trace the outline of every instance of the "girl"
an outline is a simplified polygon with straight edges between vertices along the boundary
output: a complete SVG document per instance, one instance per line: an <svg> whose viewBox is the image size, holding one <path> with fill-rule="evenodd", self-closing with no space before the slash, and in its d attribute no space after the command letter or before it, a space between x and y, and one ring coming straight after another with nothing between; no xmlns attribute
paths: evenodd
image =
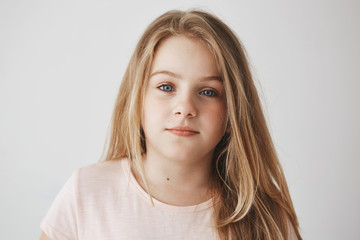
<svg viewBox="0 0 360 240"><path fill-rule="evenodd" d="M80 169L73 174L57 197L41 225L43 232L41 239L233 239L301 239L298 229L298 223L287 185L271 139L251 75L243 47L233 32L221 21L211 14L200 11L170 11L157 18L146 30L139 42L131 59L120 88L113 115L110 139L105 161Z"/></svg>

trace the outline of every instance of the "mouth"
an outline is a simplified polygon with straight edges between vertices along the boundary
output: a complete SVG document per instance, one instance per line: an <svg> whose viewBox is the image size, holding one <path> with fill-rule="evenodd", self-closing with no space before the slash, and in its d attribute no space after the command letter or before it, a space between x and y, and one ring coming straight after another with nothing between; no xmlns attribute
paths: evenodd
<svg viewBox="0 0 360 240"><path fill-rule="evenodd" d="M175 135L179 136L188 137L193 136L197 134L199 134L199 132L189 127L185 126L180 126L172 128L167 128L166 131L168 131Z"/></svg>

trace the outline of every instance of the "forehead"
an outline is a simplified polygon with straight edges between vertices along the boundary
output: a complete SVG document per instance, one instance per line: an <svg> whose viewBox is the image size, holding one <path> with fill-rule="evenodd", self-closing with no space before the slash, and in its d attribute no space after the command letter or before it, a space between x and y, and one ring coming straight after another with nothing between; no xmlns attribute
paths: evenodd
<svg viewBox="0 0 360 240"><path fill-rule="evenodd" d="M219 76L219 73L217 63L213 54L205 44L200 39L183 36L174 36L161 41L155 52L150 74L157 72L171 72L186 77L203 78L209 76Z"/></svg>

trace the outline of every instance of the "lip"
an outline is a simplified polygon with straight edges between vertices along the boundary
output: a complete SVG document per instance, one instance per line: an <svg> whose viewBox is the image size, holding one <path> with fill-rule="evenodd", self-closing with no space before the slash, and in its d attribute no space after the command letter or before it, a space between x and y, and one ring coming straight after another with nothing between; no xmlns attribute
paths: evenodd
<svg viewBox="0 0 360 240"><path fill-rule="evenodd" d="M175 135L179 136L188 137L198 134L199 134L199 132L187 126L176 126L178 127L168 128L165 130L168 131Z"/></svg>

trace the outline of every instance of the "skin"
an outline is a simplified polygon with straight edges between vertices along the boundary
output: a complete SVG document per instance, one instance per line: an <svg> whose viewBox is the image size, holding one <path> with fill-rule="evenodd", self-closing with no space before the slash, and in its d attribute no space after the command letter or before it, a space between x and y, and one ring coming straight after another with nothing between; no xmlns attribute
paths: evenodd
<svg viewBox="0 0 360 240"><path fill-rule="evenodd" d="M143 159L145 172L152 195L157 199L168 204L182 206L198 204L209 199L210 168L214 149L224 134L225 130L226 106L224 88L217 67L215 58L203 42L197 39L181 36L171 37L162 41L156 50L150 76L145 93L142 118L142 126L144 130L147 152ZM179 126L188 126L195 132L173 130ZM134 174L140 185L145 189L144 184L138 174L133 170Z"/></svg>
<svg viewBox="0 0 360 240"><path fill-rule="evenodd" d="M215 147L225 133L225 121L226 111L225 94L214 56L200 40L181 36L168 38L162 42L157 49L151 71L151 77L148 82L144 100L142 123L146 138L147 152L144 156L144 169L149 183L149 187L153 197L165 203L180 206L186 206L198 204L211 198L209 190L211 160ZM174 131L168 130L178 126L187 126L192 128L196 133L190 133L186 131ZM138 173L133 169L134 176L142 187L146 189L144 184ZM41 234L40 240L49 240L45 233ZM181 134L191 136L180 136L173 133Z"/></svg>
<svg viewBox="0 0 360 240"><path fill-rule="evenodd" d="M40 240L51 240L43 231L40 237Z"/></svg>

